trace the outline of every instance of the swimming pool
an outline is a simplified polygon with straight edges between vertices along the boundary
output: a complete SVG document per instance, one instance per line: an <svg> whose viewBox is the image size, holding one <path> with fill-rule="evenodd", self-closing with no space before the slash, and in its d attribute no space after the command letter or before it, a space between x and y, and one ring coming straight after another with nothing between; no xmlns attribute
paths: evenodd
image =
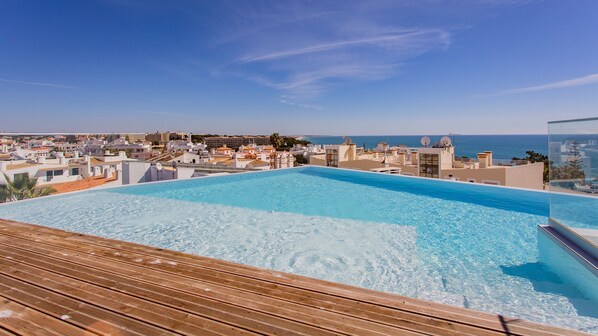
<svg viewBox="0 0 598 336"><path fill-rule="evenodd" d="M316 167L299 168L94 190L1 205L0 217L145 244L340 282L398 294L592 332L598 332L598 287L581 286L560 275L561 269L550 266L555 263L566 264L574 272L584 273L584 269L540 232L536 225L546 223L549 209L547 193L471 184Z"/></svg>

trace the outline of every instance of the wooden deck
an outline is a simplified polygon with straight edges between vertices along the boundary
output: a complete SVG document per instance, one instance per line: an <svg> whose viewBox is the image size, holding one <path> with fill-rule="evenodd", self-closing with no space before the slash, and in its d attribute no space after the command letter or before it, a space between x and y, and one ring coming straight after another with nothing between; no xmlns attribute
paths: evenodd
<svg viewBox="0 0 598 336"><path fill-rule="evenodd" d="M6 220L0 220L0 335L255 335L548 335L583 335L576 332L510 318L294 275L125 242L78 234Z"/></svg>

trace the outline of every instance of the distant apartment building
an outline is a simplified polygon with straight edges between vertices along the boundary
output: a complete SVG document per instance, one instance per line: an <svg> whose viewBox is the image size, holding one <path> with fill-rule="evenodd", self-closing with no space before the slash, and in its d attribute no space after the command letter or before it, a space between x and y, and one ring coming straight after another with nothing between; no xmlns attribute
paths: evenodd
<svg viewBox="0 0 598 336"><path fill-rule="evenodd" d="M216 148L225 146L235 148L245 145L255 144L256 145L266 145L270 144L270 138L267 136L219 136L217 137L208 137L204 139L205 143L208 148Z"/></svg>
<svg viewBox="0 0 598 336"><path fill-rule="evenodd" d="M166 150L170 152L177 152L181 151L186 152L195 152L201 154L208 155L207 146L202 143L194 143L187 140L170 140L166 145Z"/></svg>
<svg viewBox="0 0 598 336"><path fill-rule="evenodd" d="M130 158L137 159L149 159L152 154L152 148L151 144L147 143L131 143L124 138L119 138L105 145L104 149L114 152L118 152L123 151L127 153Z"/></svg>
<svg viewBox="0 0 598 336"><path fill-rule="evenodd" d="M83 151L83 147L84 147L83 143L74 143L60 142L56 142L55 144L55 148L56 148L58 152L62 152L68 155L74 155L75 152L80 153L84 152Z"/></svg>
<svg viewBox="0 0 598 336"><path fill-rule="evenodd" d="M403 175L455 180L468 182L536 189L544 189L543 176L544 164L540 162L536 163L530 163L526 161L513 161L506 163L494 164L491 150L478 154L477 160L465 160L454 157L454 146L442 146L415 148L386 147L382 150L367 152L353 144L323 146L325 150L325 155L312 155L309 162L313 165L318 165L371 171L399 173Z"/></svg>
<svg viewBox="0 0 598 336"><path fill-rule="evenodd" d="M152 143L156 143L161 145L165 145L167 143L172 140L191 140L191 136L189 133L179 132L173 132L167 131L169 132L159 132L147 134L145 136L145 140Z"/></svg>
<svg viewBox="0 0 598 336"><path fill-rule="evenodd" d="M131 143L143 142L146 141L146 134L144 133L129 133L124 135L124 137Z"/></svg>
<svg viewBox="0 0 598 336"><path fill-rule="evenodd" d="M151 142L151 143L166 144L170 139L170 133L168 132L160 133L162 132L158 132L154 133L148 134L145 136L145 140Z"/></svg>

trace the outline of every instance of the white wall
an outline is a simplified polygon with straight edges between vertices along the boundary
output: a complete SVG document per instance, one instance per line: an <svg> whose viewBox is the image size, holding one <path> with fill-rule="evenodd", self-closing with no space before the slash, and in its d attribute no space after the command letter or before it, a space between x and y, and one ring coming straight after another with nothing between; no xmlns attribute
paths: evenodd
<svg viewBox="0 0 598 336"><path fill-rule="evenodd" d="M134 184L146 182L151 181L150 170L151 164L144 162L138 162L132 161L130 162L123 162L122 167L122 181L123 185L130 184Z"/></svg>

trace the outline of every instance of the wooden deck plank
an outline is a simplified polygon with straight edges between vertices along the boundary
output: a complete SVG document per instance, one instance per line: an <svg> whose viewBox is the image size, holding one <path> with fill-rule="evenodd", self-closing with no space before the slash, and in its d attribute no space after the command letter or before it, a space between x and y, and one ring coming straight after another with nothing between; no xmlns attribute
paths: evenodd
<svg viewBox="0 0 598 336"><path fill-rule="evenodd" d="M182 299L191 296L212 301L211 305L215 306L219 303L212 299L218 299L224 302L236 303L241 307L250 307L302 322L301 329L305 330L308 324L320 324L325 321L327 327L336 332L341 332L356 335L362 334L367 335L385 334L397 332L397 327L376 324L343 315L335 315L323 310L296 305L289 310L289 303L284 301L267 303L268 298L258 298L245 292L226 293L230 291L225 289L224 293L220 292L218 286L188 281L177 286L172 276L167 277L170 286L163 288L157 285L164 282L164 275L152 270L123 269L110 265L106 265L91 258L85 258L81 260L81 256L74 254L68 254L63 261L60 257L52 258L45 256L56 252L43 250L38 247L29 247L42 253L36 255L30 251L26 251L13 240L10 245L6 246L4 241L0 241L0 253L22 263L27 263L45 269L54 269L62 274L68 274L79 279L84 279L110 287L112 289L129 287L125 290L136 295L145 295L136 288L144 287L152 297L164 293L161 303L166 303L178 297ZM134 287L123 285L147 278L149 282ZM95 270L90 268L80 271L74 271L72 266L76 264L82 268L89 266L99 267ZM311 335L325 334L320 331L313 329L307 330L306 334ZM110 273L99 271L100 267L115 273ZM229 305L223 309L232 310L237 307ZM422 325L421 327L434 330L433 326ZM122 277L118 273L127 273L129 277ZM405 334L409 334L408 330L398 330ZM110 284L109 277L117 284ZM59 256L65 253L59 251ZM442 334L455 334L447 332Z"/></svg>
<svg viewBox="0 0 598 336"><path fill-rule="evenodd" d="M9 329L4 329L0 324L0 336L19 336L23 334L18 334L14 332L7 330Z"/></svg>
<svg viewBox="0 0 598 336"><path fill-rule="evenodd" d="M220 272L219 279L223 281L224 273L269 282L278 286L284 285L300 291L307 290L313 293L322 293L365 303L369 303L379 307L389 307L393 309L406 310L432 318L440 318L466 325L470 324L491 330L502 331L508 328L510 332L518 332L525 333L530 329L536 334L540 331L546 331L545 335L559 335L563 333L550 326L540 325L518 319L514 319L452 306L405 297L321 280L316 281L310 278L262 269L204 257L200 257L186 254L142 245L78 234L63 231L59 231L58 236L66 239L93 245L111 248L121 251L132 251L140 253L147 257L163 257L170 261L186 263L185 268L175 267L174 274L185 273L187 267L205 269L197 274L206 274L205 268ZM46 238L57 230L37 226L40 235ZM24 227L23 235L37 235L25 224L16 222L16 227ZM168 266L155 264L146 266L155 268ZM290 288L285 288L284 292L289 292ZM373 307L363 307L370 311ZM0 231L5 227L0 226ZM304 296L305 292L299 295Z"/></svg>
<svg viewBox="0 0 598 336"><path fill-rule="evenodd" d="M56 320L65 309L71 311L69 324L105 334L109 328L99 328L90 321L100 321L100 326L129 327L118 331L125 335L139 333L144 327L146 334L195 334L192 327L210 323L241 332L280 335L288 334L305 335L347 334L354 335L458 335L587 335L578 332L411 298L213 259L131 243L68 232L19 222L0 220L0 295L20 305ZM164 311L166 316L159 316L154 311Z"/></svg>
<svg viewBox="0 0 598 336"><path fill-rule="evenodd" d="M54 335L59 336L65 335L78 336L96 336L98 335L68 323L62 319L55 318L5 298L0 297L0 311L8 312L10 316L4 318L0 318L0 331L5 330L11 330L11 333L23 335L37 335L50 336Z"/></svg>
<svg viewBox="0 0 598 336"><path fill-rule="evenodd" d="M108 297L113 297L129 304L144 305L148 309L160 302L157 298L163 298L162 307L152 307L160 310L160 314L168 313L172 317L178 317L197 329L204 321L196 321L190 313L203 314L226 321L230 323L242 325L247 328L252 328L264 333L276 335L328 335L332 333L282 319L277 320L283 327L275 328L276 324L258 323L259 321L272 322L268 320L268 316L260 316L251 312L247 321L243 321L233 314L220 314L208 305L203 306L196 301L176 300L177 291L170 291L165 294L160 293L161 289L157 286L141 288L135 286L135 279L118 278L108 281L96 277L93 282L103 284L95 287L84 282L80 284L71 278L50 273L43 269L30 266L24 263L14 263L19 266L13 266L0 259L0 266L7 267L6 271L0 269L1 273L20 274L24 278L36 278L35 272L42 273L43 278L57 281L74 286L91 287L89 290ZM82 271L72 272L68 275L76 274L78 275L87 274L92 277L91 270L87 269ZM128 291L121 288L129 289L130 297L119 298L113 293L123 293ZM172 312L172 308L180 308L187 312L177 311ZM78 295L77 290L70 289L71 295ZM147 302L140 302L139 296L147 298ZM11 260L23 261L19 257L15 256ZM211 309L211 314L204 312ZM295 329L301 330L300 332L292 330ZM209 330L217 327L211 326Z"/></svg>
<svg viewBox="0 0 598 336"><path fill-rule="evenodd" d="M185 334L216 335L220 334L229 335L235 334L244 335L254 334L196 316L133 297L123 295L117 292L94 286L25 265L0 259L0 273L57 293L74 297L81 301L114 311L122 312L122 314L140 320L147 321L162 328L178 333ZM261 328L267 330L267 326L262 325Z"/></svg>
<svg viewBox="0 0 598 336"><path fill-rule="evenodd" d="M4 297L30 307L36 307L36 309L54 317L69 316L68 321L73 323L79 326L100 334L109 334L117 332L123 335L135 335L139 336L148 335L175 335L175 333L138 321L129 318L76 300L71 298L48 291L18 280L0 274L0 295Z"/></svg>
<svg viewBox="0 0 598 336"><path fill-rule="evenodd" d="M449 329L453 332L459 331L474 334L490 334L493 332L490 329L478 330L478 332L472 331L469 325L463 323L461 315L454 315L454 313L452 317L458 319L455 321L444 321L448 323ZM370 305L369 307L363 307L369 305L366 303L360 303L362 309L367 308L363 311L370 313L372 309L373 310L380 309L386 308L374 305ZM187 273L204 275L208 270L204 269L200 271L202 272L192 270L193 265L186 265L185 269L190 268ZM495 317L497 321L491 321L491 324L496 328L503 328L504 326L495 315L485 314L487 315ZM424 316L423 323L430 325L434 325L435 321L434 316L430 317ZM534 334L542 334L551 335L560 334L560 331L554 332L555 331L550 332L542 333L538 330L534 330ZM223 282L223 277L226 277L226 274L219 274L216 278L215 276L216 281ZM166 262L161 265L148 264L147 266L152 267L165 267ZM509 326L511 332L522 332L517 328L512 328L514 327ZM285 288L283 292L293 291L298 290L295 288ZM95 249L96 250L87 250L87 252L91 253L95 253L99 250ZM388 312L385 314L380 314L380 316L392 316L392 314L388 314ZM121 258L125 255L121 252L118 252ZM477 324L479 325L475 327L484 326L482 322ZM48 241L48 237L44 237L44 242ZM300 297L305 297L305 293L301 293ZM319 293L317 292L312 292L311 295ZM503 329L494 330L502 332ZM446 309L449 306L441 306ZM463 328L469 328L469 330L463 330ZM523 331L525 334L526 329L518 328L524 330ZM339 299L335 297L332 297L334 300ZM303 303L305 303L305 298L303 298ZM412 318L412 320L416 321L416 318ZM85 249L89 246L85 245ZM485 320L481 321L484 322L488 322ZM505 318L506 321L510 321L509 320ZM123 244L120 241L119 244ZM52 251L48 252L52 254ZM110 255L106 256L110 258ZM420 312L423 309L419 309ZM396 313L396 309L393 313Z"/></svg>
<svg viewBox="0 0 598 336"><path fill-rule="evenodd" d="M438 320L432 317L418 315L407 312L409 314L408 319L403 319L408 325L412 325L418 322L422 323L426 331L436 332L438 334L453 334L456 332L464 332L475 335L488 335L493 333L493 331L486 329L481 330L477 327L473 327L465 324L456 323L449 321ZM388 318L405 313L400 310L392 309L387 308L356 301L352 301L357 307L362 315L368 315L370 319L373 315L371 311L382 310L377 316L388 323L400 324L401 320L396 318L390 322ZM302 304L308 304L306 299L311 295L321 296L315 301L319 303L318 309L326 308L322 304L322 301L333 309L337 306L343 306L337 302L344 299L332 296L326 297L327 296L317 292L307 292L303 291L296 297L300 298ZM214 278L215 283L223 283L228 274L216 274ZM189 270L191 275L200 274L203 276L212 270L206 269L200 271ZM292 288L286 288L280 291L287 296L289 291L295 291L298 289ZM438 325L443 328L447 328L444 332L440 330L429 330ZM344 313L351 311L355 314L355 307L346 307ZM235 284L229 284L229 285L241 288L246 284ZM96 249L92 250L87 250L88 253L101 253ZM273 288L267 288L266 292L272 292ZM118 252L120 258L124 257L123 253ZM150 258L148 261L150 266L153 265ZM133 266L138 266L140 262L136 262ZM333 300L334 305L326 301ZM52 253L56 251L47 251L47 253ZM60 254L56 256L60 259ZM107 255L108 258L113 255ZM254 278L250 280L255 282ZM46 240L44 237L44 244Z"/></svg>
<svg viewBox="0 0 598 336"><path fill-rule="evenodd" d="M356 303L358 311L350 308L343 310L341 314L356 315L365 315L370 320L377 318L385 323L404 327L413 330L425 332L432 332L438 335L451 335L457 332L461 332L473 335L484 335L501 334L492 331L430 318L415 314L406 314L400 311L377 306L361 307L365 304ZM37 242L40 246L31 247L31 242L23 242L19 245L20 238L13 237L8 241L2 241L2 244L8 244L13 248L28 248L32 250L36 250L43 255L52 255L56 266L56 259L63 258L69 262L73 262L75 257L78 261L81 256L76 256L71 253L67 256L62 256L63 252L44 249L42 242ZM136 271L132 269L125 270L113 269L115 273L127 272L132 276L143 271L138 277L151 280L151 274L156 271L149 269ZM322 315L322 308L330 307L334 310L332 303L326 302L315 305L307 314L315 314ZM217 293L223 279L215 277L212 283L200 283L204 286L211 286L210 293ZM80 265L87 265L98 264L93 258L102 257L96 249L94 255L89 258L80 261ZM238 292L226 300L230 301L247 296L249 301L254 299L243 292ZM304 294L303 297L295 295L302 305L307 305L308 301L318 302ZM288 306L288 302L274 302L273 306L277 308ZM170 274L169 279L170 284L177 283L178 276ZM189 279L181 278L182 285L189 284ZM285 296L285 292L275 288L279 296ZM140 267L138 262L127 266L135 268ZM264 290L272 295L273 288L265 288ZM184 287L175 288L190 291L194 288ZM109 266L105 267L100 264L95 267L106 269L113 267ZM259 298L261 302L272 301L268 298ZM377 315L372 313L372 310L382 310ZM157 274L158 278L154 282L160 281L161 277ZM368 328L368 333L372 334L372 328ZM343 316L335 318L341 320ZM240 305L248 305L241 302ZM295 311L294 316L299 312ZM324 296L317 293L315 295ZM397 315L402 317L397 319ZM237 286L242 287L243 284Z"/></svg>

